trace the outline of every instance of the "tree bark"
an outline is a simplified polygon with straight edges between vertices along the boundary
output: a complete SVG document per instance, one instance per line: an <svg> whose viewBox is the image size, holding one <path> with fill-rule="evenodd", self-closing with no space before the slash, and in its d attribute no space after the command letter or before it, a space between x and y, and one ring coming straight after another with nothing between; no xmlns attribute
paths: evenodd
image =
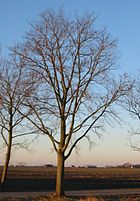
<svg viewBox="0 0 140 201"><path fill-rule="evenodd" d="M1 180L1 187L3 188L4 187L6 182L8 169L10 160L11 153L12 141L12 136L13 135L9 134L8 144L7 147L7 151L6 155L5 162L3 169Z"/></svg>
<svg viewBox="0 0 140 201"><path fill-rule="evenodd" d="M64 157L64 153L58 152L57 155L57 171L56 186L56 195L57 197L61 197L65 195L64 184L64 160L65 162Z"/></svg>

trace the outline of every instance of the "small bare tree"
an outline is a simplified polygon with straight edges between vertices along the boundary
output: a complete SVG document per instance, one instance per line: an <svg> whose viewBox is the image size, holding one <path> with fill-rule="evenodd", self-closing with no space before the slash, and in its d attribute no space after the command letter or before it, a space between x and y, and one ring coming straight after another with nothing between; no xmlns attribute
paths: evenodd
<svg viewBox="0 0 140 201"><path fill-rule="evenodd" d="M91 14L85 14L84 16L73 19L68 18L62 11L56 12L48 10L48 11L42 14L41 17L40 22L32 25L32 30L26 34L26 38L24 44L20 45L12 49L13 54L17 55L20 59L24 61L24 65L32 72L37 73L40 78L40 85L38 89L38 93L32 98L32 102L28 102L28 106L34 111L35 119L28 117L31 122L45 134L49 137L57 154L57 167L56 190L56 195L60 196L64 195L64 164L66 160L71 154L81 140L85 138L91 143L94 139L95 134L97 134L101 127L108 121L110 117L116 118L117 113L113 107L131 88L130 83L126 75L117 78L117 82L111 75L111 71L113 70L116 63L116 41L112 39L105 29L97 30L95 26L96 18Z"/></svg>
<svg viewBox="0 0 140 201"><path fill-rule="evenodd" d="M28 144L26 139L24 139L25 135L33 134L34 132L35 131L30 132L27 126L28 124L27 118L25 121L26 116L31 114L32 109L28 108L25 108L24 104L23 104L26 98L29 98L33 90L34 90L33 85L32 79L30 76L30 80L26 72L26 69L23 68L23 64L21 62L18 66L14 57L13 59L12 57L11 61L1 60L0 67L0 134L3 140L3 145L6 149L6 153L3 171L1 179L1 187L4 187L4 185L6 181L7 173L11 155L11 150L13 145L14 146L24 148L28 148ZM24 116L19 113L20 110L24 115Z"/></svg>
<svg viewBox="0 0 140 201"><path fill-rule="evenodd" d="M133 89L132 87L131 93L127 94L126 99L125 97L125 102L123 102L123 106L128 113L129 111L130 116L137 125L137 121L139 124L140 118L140 73L139 71L136 76L135 75L133 81L134 79ZM140 144L139 144L137 139L135 142L135 139L140 135L140 130L138 126L137 127L134 127L134 123L133 122L130 126L129 124L130 129L129 131L130 135L129 142L130 142L130 146L136 151L140 151Z"/></svg>

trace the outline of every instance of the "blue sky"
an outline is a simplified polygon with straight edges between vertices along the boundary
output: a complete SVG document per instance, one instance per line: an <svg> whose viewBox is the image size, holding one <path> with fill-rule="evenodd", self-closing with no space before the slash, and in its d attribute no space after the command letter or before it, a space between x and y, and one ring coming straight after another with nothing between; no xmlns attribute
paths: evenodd
<svg viewBox="0 0 140 201"><path fill-rule="evenodd" d="M120 44L118 45L121 56L119 63L123 69L133 71L133 69L139 68L140 42L139 38L140 34L140 27L139 23L140 15L139 9L140 9L140 0L70 0L72 1L64 0L11 0L0 0L0 42L2 49L3 53L7 52L5 48L13 44L14 42L21 41L25 31L29 28L28 22L36 20L41 12L49 8L57 10L61 7L68 13L78 12L79 14L83 14L86 10L93 12L98 16L97 20L97 24L103 26L105 25L114 38L118 38Z"/></svg>
<svg viewBox="0 0 140 201"><path fill-rule="evenodd" d="M0 0L0 43L3 56L8 53L7 47L12 46L16 42L21 42L25 31L28 31L29 27L28 23L38 19L39 14L43 11L50 8L56 10L62 7L66 13L71 13L78 12L81 16L86 11L94 12L98 16L96 21L97 25L106 27L113 37L118 39L118 49L120 53L120 57L118 61L118 65L122 71L134 72L140 68L140 0L68 0L4 0ZM80 157L75 154L73 154L67 163L68 165L72 163L79 164L95 164L99 165L112 164L120 164L126 161L129 161L133 163L139 163L140 153L138 152L134 152L128 147L127 134L128 136L127 128L120 127L116 124L115 128L108 128L108 132L106 133L101 141L97 140L97 146L88 151L87 145L81 143L80 150ZM31 164L36 163L36 164L45 163L55 163L55 155L50 150L47 140L41 137L35 149L33 149L32 154L29 154L24 151L18 151L13 155L12 160L13 163L23 160Z"/></svg>

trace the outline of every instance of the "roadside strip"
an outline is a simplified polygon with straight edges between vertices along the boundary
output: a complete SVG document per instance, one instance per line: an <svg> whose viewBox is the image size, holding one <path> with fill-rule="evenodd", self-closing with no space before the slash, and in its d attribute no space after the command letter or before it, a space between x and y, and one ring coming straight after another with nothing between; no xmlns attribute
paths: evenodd
<svg viewBox="0 0 140 201"><path fill-rule="evenodd" d="M66 191L66 196L92 196L109 195L135 195L140 194L140 188L138 189L115 189L99 190L91 190L75 191ZM31 197L41 196L45 196L55 193L53 192L0 192L0 198L17 198L28 197L33 196Z"/></svg>

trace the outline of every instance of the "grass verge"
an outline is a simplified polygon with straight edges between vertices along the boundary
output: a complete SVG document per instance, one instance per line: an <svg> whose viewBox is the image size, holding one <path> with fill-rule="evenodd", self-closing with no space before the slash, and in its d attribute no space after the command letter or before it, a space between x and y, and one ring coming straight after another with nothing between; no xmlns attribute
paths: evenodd
<svg viewBox="0 0 140 201"><path fill-rule="evenodd" d="M0 198L0 201L140 201L140 194L138 195L125 195L109 196L99 196L93 197L95 196L83 197L69 197L57 198L53 196L49 196L43 197L45 196L35 197L18 198Z"/></svg>

